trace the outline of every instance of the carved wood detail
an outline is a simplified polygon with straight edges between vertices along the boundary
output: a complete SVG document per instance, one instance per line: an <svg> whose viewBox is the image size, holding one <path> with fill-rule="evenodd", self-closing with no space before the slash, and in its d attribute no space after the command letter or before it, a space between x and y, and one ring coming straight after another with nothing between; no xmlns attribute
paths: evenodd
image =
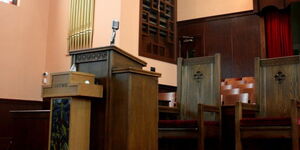
<svg viewBox="0 0 300 150"><path fill-rule="evenodd" d="M76 57L76 63L92 62L93 61L107 60L107 53L105 52L92 52L94 53L90 53L78 54Z"/></svg>

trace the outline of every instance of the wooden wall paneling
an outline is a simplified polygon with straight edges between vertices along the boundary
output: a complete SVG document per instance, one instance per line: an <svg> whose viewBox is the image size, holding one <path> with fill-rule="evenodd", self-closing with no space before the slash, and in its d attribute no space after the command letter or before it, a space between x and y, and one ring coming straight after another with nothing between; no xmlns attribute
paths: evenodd
<svg viewBox="0 0 300 150"><path fill-rule="evenodd" d="M42 109L42 102L38 101L32 101L18 100L0 99L0 137L11 137L13 136L12 133L13 119L11 113L8 111L13 110L21 110L38 109Z"/></svg>
<svg viewBox="0 0 300 150"><path fill-rule="evenodd" d="M257 55L261 57L259 58L266 58L267 53L266 50L266 41L265 30L265 26L264 17L260 17L259 19L260 31L260 55Z"/></svg>
<svg viewBox="0 0 300 150"><path fill-rule="evenodd" d="M293 44L293 48L296 53L295 53L296 55L298 51L298 55L300 51L300 3L296 3L291 5L291 15L290 13L291 17L292 34Z"/></svg>
<svg viewBox="0 0 300 150"><path fill-rule="evenodd" d="M232 49L231 32L231 20L229 19L223 19L225 20L220 20L210 21L205 23L204 31L205 33L204 37L205 43L204 54L205 56L209 56L213 55L217 53L221 53L221 62L222 74L222 78L227 78L232 77L232 62L233 58L232 53L233 53Z"/></svg>
<svg viewBox="0 0 300 150"><path fill-rule="evenodd" d="M300 0L286 0L287 5L288 5L295 2L300 2Z"/></svg>
<svg viewBox="0 0 300 150"><path fill-rule="evenodd" d="M179 37L186 36L197 36L195 42L190 44L181 44L183 56L187 48L194 48L196 51L196 57L213 55L216 53L221 53L221 58L222 78L249 76L254 76L254 58L260 56L265 56L264 25L264 19L254 14L250 11L246 12L232 14L198 19L179 22L178 25L178 33Z"/></svg>
<svg viewBox="0 0 300 150"><path fill-rule="evenodd" d="M30 111L26 112L22 111L14 111L12 112L11 112L13 119L12 131L13 135L13 150L48 150L49 125L49 119L50 111Z"/></svg>
<svg viewBox="0 0 300 150"><path fill-rule="evenodd" d="M231 28L232 32L232 36L233 62L232 64L234 69L232 71L232 75L236 77L251 76L253 76L254 68L254 57L252 56L259 56L261 47L260 46L260 25L259 23L260 17L255 15L251 15L249 16L233 18L232 19L232 24Z"/></svg>
<svg viewBox="0 0 300 150"><path fill-rule="evenodd" d="M178 29L178 36L180 44L181 44L179 48L180 48L180 57L187 58L187 51L194 51L194 57L199 57L204 56L204 40L203 36L204 32L203 27L204 29L204 23L190 23L183 26L179 26ZM184 42L183 40L183 36L187 36L194 37L194 41L192 42Z"/></svg>

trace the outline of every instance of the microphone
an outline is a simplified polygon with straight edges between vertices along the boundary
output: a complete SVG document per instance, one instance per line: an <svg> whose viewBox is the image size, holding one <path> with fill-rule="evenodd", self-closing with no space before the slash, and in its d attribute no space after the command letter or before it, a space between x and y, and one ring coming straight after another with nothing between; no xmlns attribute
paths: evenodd
<svg viewBox="0 0 300 150"><path fill-rule="evenodd" d="M117 20L113 20L112 25L112 31L113 29L111 40L110 45L114 45L115 43L116 32L119 28L119 21Z"/></svg>
<svg viewBox="0 0 300 150"><path fill-rule="evenodd" d="M118 30L119 28L119 21L117 20L113 20L112 25L112 29L114 30Z"/></svg>

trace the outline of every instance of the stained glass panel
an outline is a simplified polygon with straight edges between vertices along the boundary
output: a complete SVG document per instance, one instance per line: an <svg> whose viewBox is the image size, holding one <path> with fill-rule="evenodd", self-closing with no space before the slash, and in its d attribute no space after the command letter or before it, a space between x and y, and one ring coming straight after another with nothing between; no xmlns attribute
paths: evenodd
<svg viewBox="0 0 300 150"><path fill-rule="evenodd" d="M52 116L51 135L51 142L50 149L53 150L68 150L69 146L68 141L69 143L69 128L70 104L71 99L65 99L67 98L59 99L61 98L57 98L52 100Z"/></svg>

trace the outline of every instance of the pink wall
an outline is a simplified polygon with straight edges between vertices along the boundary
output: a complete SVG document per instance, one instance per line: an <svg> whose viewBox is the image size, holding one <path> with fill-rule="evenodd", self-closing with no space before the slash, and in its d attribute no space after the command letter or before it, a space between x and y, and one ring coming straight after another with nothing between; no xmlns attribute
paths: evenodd
<svg viewBox="0 0 300 150"><path fill-rule="evenodd" d="M50 0L49 11L49 22L48 33L46 57L46 62L45 71L49 72L60 72L69 70L70 64L71 63L70 56L68 56L68 50L67 43L69 24L69 0Z"/></svg>
<svg viewBox="0 0 300 150"><path fill-rule="evenodd" d="M48 16L49 0L23 0L18 7L0 2L0 47L1 51L0 60L0 66L1 70L0 77L0 98L35 100L41 100L41 86L42 74L45 68L45 62L47 42Z"/></svg>
<svg viewBox="0 0 300 150"><path fill-rule="evenodd" d="M121 10L121 0L95 0L95 6L94 25L94 30L93 47L107 46L110 42L112 30L112 20L117 19L115 20L120 20ZM119 46L120 38L119 34L116 36L116 40L115 42L117 46Z"/></svg>
<svg viewBox="0 0 300 150"><path fill-rule="evenodd" d="M252 10L253 8L253 0L178 0L178 21L200 18L219 15L227 14L245 11Z"/></svg>

